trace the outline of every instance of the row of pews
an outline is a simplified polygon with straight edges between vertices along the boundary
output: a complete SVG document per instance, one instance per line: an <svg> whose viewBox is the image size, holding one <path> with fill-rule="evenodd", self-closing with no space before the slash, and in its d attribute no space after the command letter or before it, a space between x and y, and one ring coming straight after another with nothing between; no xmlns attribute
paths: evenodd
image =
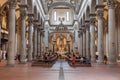
<svg viewBox="0 0 120 80"><path fill-rule="evenodd" d="M80 57L80 59L76 59L75 57L74 61L72 58L67 58L68 64L72 67L91 67L91 62L89 60L85 59L82 59L82 61Z"/></svg>
<svg viewBox="0 0 120 80"><path fill-rule="evenodd" d="M56 54L49 55L48 58L43 57L42 59L37 59L33 60L32 65L33 66L46 67L52 67L55 62L57 61L58 57L59 56L55 53Z"/></svg>

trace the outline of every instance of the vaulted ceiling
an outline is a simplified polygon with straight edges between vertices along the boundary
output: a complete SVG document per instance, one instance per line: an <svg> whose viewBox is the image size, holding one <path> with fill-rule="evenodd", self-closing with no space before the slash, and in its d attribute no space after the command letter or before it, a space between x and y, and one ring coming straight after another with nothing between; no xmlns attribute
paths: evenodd
<svg viewBox="0 0 120 80"><path fill-rule="evenodd" d="M77 13L78 13L80 9L81 5L83 1L84 0L40 0L40 1L42 4L45 14L47 14L50 10L51 9L56 8L54 7L62 6L62 8L66 7L72 8L76 14ZM64 6L65 7L63 7L63 6Z"/></svg>

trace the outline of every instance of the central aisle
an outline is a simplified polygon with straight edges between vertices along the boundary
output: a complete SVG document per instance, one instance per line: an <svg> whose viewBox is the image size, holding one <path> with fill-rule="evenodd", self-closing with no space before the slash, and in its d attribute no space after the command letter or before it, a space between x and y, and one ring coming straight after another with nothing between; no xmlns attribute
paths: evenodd
<svg viewBox="0 0 120 80"><path fill-rule="evenodd" d="M59 61L58 61L53 65L52 69L55 70L59 70L59 80L65 80L64 74L64 70L70 69L70 67L66 61L62 60Z"/></svg>
<svg viewBox="0 0 120 80"><path fill-rule="evenodd" d="M119 75L120 71L120 67L115 67L111 68L106 65L103 65L99 66L101 65L96 65L95 67L95 65L91 67L70 67L68 63L66 61L62 60L57 62L56 62L52 68L52 69L59 70L59 79L57 80L105 80L103 79L108 80L119 80L120 78L120 73Z"/></svg>
<svg viewBox="0 0 120 80"><path fill-rule="evenodd" d="M57 61L53 66L51 69L56 70L60 70L60 66L61 67L65 70L72 69L74 68L70 67L68 63L66 62L68 61L61 60L59 61Z"/></svg>
<svg viewBox="0 0 120 80"><path fill-rule="evenodd" d="M16 66L14 67L4 67L6 66L6 62L2 61L0 64L0 80L119 80L120 78L120 67L111 68L106 65L100 66L100 65L89 67L70 67L67 62L63 60L64 61L58 61L53 65L54 66L50 68L40 67L31 67L31 63L28 63L24 65L22 64L16 64Z"/></svg>

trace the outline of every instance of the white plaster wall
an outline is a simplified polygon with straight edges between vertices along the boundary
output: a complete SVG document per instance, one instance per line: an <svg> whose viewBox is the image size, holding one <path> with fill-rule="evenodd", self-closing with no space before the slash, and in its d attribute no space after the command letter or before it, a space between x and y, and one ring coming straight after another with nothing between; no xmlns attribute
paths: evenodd
<svg viewBox="0 0 120 80"><path fill-rule="evenodd" d="M65 20L64 20L63 24L66 25L72 25L73 21L73 16L74 18L73 11L70 9L61 9L63 10L59 9L53 9L50 13L49 15L50 19L50 23L53 25L59 25L60 23L59 18L63 18L63 16ZM56 12L57 17L57 21L54 20L54 12ZM71 13L69 15L69 21L67 21L67 12Z"/></svg>

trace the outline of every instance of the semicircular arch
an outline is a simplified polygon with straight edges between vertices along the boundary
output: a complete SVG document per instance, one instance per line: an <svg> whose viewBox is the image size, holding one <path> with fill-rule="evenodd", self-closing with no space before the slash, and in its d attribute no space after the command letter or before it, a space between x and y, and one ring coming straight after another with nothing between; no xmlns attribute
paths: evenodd
<svg viewBox="0 0 120 80"><path fill-rule="evenodd" d="M73 7L70 3L66 2L57 2L53 3L51 6L50 4L49 11L47 12L52 12L50 11L56 7L61 5L66 6L73 10L74 12L74 9L75 11L74 6Z"/></svg>

